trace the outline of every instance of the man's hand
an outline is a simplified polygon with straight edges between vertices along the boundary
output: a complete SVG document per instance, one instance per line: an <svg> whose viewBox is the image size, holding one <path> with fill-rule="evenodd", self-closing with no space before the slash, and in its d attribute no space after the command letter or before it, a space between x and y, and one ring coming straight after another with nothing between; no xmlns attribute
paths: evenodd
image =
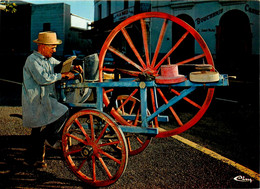
<svg viewBox="0 0 260 189"><path fill-rule="evenodd" d="M81 66L79 65L75 65L74 64L73 69L79 71L77 72L83 73L83 70Z"/></svg>
<svg viewBox="0 0 260 189"><path fill-rule="evenodd" d="M69 79L74 79L75 75L73 73L69 72L66 72L61 74L62 76L62 78Z"/></svg>

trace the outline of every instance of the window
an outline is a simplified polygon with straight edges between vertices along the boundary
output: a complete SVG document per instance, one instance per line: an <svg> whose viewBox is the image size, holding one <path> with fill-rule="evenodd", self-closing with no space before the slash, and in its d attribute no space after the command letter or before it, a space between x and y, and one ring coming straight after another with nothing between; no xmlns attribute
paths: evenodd
<svg viewBox="0 0 260 189"><path fill-rule="evenodd" d="M43 26L43 31L51 31L51 24L49 23L44 23Z"/></svg>

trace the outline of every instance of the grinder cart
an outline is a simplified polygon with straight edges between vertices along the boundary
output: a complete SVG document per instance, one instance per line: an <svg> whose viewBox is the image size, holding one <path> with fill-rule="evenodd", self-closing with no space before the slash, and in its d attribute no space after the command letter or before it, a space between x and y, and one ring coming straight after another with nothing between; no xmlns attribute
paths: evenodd
<svg viewBox="0 0 260 189"><path fill-rule="evenodd" d="M129 155L135 155L143 151L148 145L153 137L166 137L182 133L197 123L205 113L212 100L215 87L228 85L227 75L220 74L216 71L211 54L206 44L197 31L185 22L169 14L157 12L147 12L136 15L125 20L112 30L104 43L99 56L99 81L74 80L66 81L60 85L61 95L67 105L80 110L70 117L64 127L62 139L63 154L71 170L83 181L92 186L107 186L117 181L126 169ZM88 88L96 92L95 100L91 102L66 102L66 95L72 90L83 90ZM183 45L186 40L193 41L199 53L183 59L177 58L175 51ZM173 46L168 42L167 29L174 26L180 31ZM104 63L105 56L109 51L115 57L115 67L109 68ZM162 47L169 50L165 53L159 53ZM107 75L112 74L113 79L107 79ZM122 48L122 44L128 48L127 50Z"/></svg>

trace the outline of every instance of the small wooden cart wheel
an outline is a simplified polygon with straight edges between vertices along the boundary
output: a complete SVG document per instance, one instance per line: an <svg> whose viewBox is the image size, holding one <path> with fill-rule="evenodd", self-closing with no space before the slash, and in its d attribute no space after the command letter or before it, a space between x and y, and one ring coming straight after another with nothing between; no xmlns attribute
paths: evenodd
<svg viewBox="0 0 260 189"><path fill-rule="evenodd" d="M160 73L161 65L166 64L169 57L174 61L170 62L179 66L183 65L206 64L213 66L211 71L214 71L214 65L212 56L205 42L198 32L184 21L176 17L169 14L158 12L147 12L135 15L125 20L113 29L105 41L100 52L99 59L99 81L104 82L103 76L105 72L114 71L121 72L120 79L132 77L134 83L140 76L144 76L145 80L152 80L153 77L157 77ZM196 87L193 92L180 99L177 98L186 91L184 87L175 87L162 85L154 88L148 88L147 101L148 105L154 112L169 102L174 97L179 100L162 113L164 115L169 115L169 123L160 122L159 115L154 118L155 127L163 127L166 131L162 131L155 137L166 137L178 134L188 129L198 122L207 110L213 97L214 92L214 88L210 88ZM183 60L175 60L175 50L181 46L188 37L187 36L194 38L197 53L188 58L184 56ZM178 26L179 30L182 34L176 37L179 39L171 45L168 36L167 29L174 24ZM108 52L112 53L115 58L116 69L107 68L104 64L104 58ZM122 125L131 125L116 110L114 106L110 110L111 115ZM120 92L131 95L140 99L140 88L120 88ZM111 102L107 92L116 89L104 89L104 103L108 108ZM163 53L161 53L162 46L167 50ZM132 95L134 92L136 96Z"/></svg>
<svg viewBox="0 0 260 189"><path fill-rule="evenodd" d="M128 150L126 141L124 135L112 118L100 111L87 109L78 112L71 116L66 123L63 131L62 140L63 154L69 167L75 174L78 178L90 185L98 187L99 186L107 186L117 181L124 172L126 168L128 160Z"/></svg>
<svg viewBox="0 0 260 189"><path fill-rule="evenodd" d="M117 97L116 101L115 110L122 116L135 116L135 120L127 120L130 125L134 126L140 126L140 120L141 122L140 113L141 109L140 100L134 97L133 97L126 95L121 95ZM129 151L129 155L136 155L145 150L148 145L149 145L151 141L151 137L146 135L135 133L125 133L125 135L127 142ZM148 110L147 112L148 116L150 113Z"/></svg>

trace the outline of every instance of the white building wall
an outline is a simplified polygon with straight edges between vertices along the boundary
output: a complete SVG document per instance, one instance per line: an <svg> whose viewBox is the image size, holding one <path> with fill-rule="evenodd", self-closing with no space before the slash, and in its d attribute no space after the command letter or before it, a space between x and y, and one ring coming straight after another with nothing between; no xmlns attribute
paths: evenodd
<svg viewBox="0 0 260 189"><path fill-rule="evenodd" d="M221 17L227 12L231 10L240 10L247 14L250 21L252 36L252 54L259 54L259 1L243 1L239 2L235 1L234 2L230 1L180 1L163 0L165 1L152 1L152 11L163 12L176 16L178 16L182 14L186 14L192 17L195 23L195 28L200 34L206 42L212 54L216 54L216 28L219 24ZM201 53L197 43L195 46L195 53L197 54ZM161 50L166 52L168 47L164 46ZM171 35L167 34L166 35L171 39Z"/></svg>
<svg viewBox="0 0 260 189"><path fill-rule="evenodd" d="M91 21L87 19L81 17L73 14L71 14L71 27L80 29L85 30L90 30L91 28Z"/></svg>

